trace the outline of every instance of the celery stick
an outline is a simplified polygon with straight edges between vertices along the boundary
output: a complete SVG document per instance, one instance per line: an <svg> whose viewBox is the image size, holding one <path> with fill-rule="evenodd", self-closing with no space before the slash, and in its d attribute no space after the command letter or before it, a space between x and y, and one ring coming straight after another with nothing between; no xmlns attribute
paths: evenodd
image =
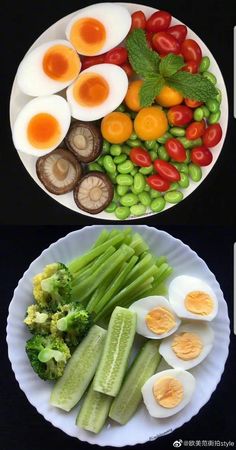
<svg viewBox="0 0 236 450"><path fill-rule="evenodd" d="M151 288L145 292L145 297L154 296L154 295L161 296L166 296L168 292L168 291L164 283L158 284L160 283L155 284L154 282ZM138 299L139 298L135 299L138 300Z"/></svg>
<svg viewBox="0 0 236 450"><path fill-rule="evenodd" d="M147 244L143 239L139 233L134 233L132 237L132 240L130 244L130 247L134 249L137 256L141 255L143 252L149 250L149 248Z"/></svg>
<svg viewBox="0 0 236 450"><path fill-rule="evenodd" d="M149 252L142 260L138 262L134 268L130 271L130 273L125 281L125 286L129 284L133 281L140 275L145 272L146 269L153 265L153 258L151 254Z"/></svg>
<svg viewBox="0 0 236 450"><path fill-rule="evenodd" d="M173 271L173 268L170 266L168 266L164 272L164 269L160 275L159 273L158 280L159 284L163 283L163 281L171 275Z"/></svg>
<svg viewBox="0 0 236 450"><path fill-rule="evenodd" d="M155 261L155 263L158 267L162 265L162 264L167 262L167 257L165 256L159 256L161 257L157 257Z"/></svg>
<svg viewBox="0 0 236 450"><path fill-rule="evenodd" d="M94 243L91 248L93 249L97 247L107 241L109 237L110 233L105 229L103 229L97 239Z"/></svg>
<svg viewBox="0 0 236 450"><path fill-rule="evenodd" d="M145 297L147 295L142 295L144 294L150 289L152 288L152 284L154 280L154 277L150 277L143 285L140 289L140 287L137 289L136 290L132 296L130 296L125 300L124 301L122 305L124 307L128 307L137 300Z"/></svg>
<svg viewBox="0 0 236 450"><path fill-rule="evenodd" d="M78 276L73 284L80 284L83 280L88 278L90 276L99 268L100 268L101 264L103 264L116 250L114 246L111 246L101 255L92 262L90 267L86 270L83 271L81 277L79 271L79 276Z"/></svg>

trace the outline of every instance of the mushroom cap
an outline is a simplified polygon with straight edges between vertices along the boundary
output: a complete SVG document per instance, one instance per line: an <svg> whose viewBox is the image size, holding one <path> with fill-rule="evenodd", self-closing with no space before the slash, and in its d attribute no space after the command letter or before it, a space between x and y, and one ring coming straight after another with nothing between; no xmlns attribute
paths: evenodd
<svg viewBox="0 0 236 450"><path fill-rule="evenodd" d="M100 129L90 122L74 121L71 126L65 138L65 143L68 149L72 151L77 157L79 161L86 163L92 162L98 158L102 151L102 137Z"/></svg>
<svg viewBox="0 0 236 450"><path fill-rule="evenodd" d="M105 209L109 205L113 198L114 192L114 187L111 181L108 176L100 172L93 171L87 174L81 179L74 189L74 199L77 206L81 209L92 214L97 214Z"/></svg>
<svg viewBox="0 0 236 450"><path fill-rule="evenodd" d="M61 148L59 147L50 153L41 157L37 159L36 166L36 172L38 177L47 190L53 194L60 195L71 191L82 176L82 168L80 163L77 159L74 154L67 149Z"/></svg>

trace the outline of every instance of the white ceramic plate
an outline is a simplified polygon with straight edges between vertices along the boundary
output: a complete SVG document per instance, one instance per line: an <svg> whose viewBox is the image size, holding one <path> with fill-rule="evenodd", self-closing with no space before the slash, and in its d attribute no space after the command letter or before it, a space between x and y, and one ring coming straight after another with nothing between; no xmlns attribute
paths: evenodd
<svg viewBox="0 0 236 450"><path fill-rule="evenodd" d="M76 406L69 414L49 405L49 399L53 383L41 381L33 371L29 363L24 349L26 341L29 335L23 322L27 306L32 303L32 279L34 275L42 270L45 265L54 261L61 261L66 263L88 249L104 227L98 226L85 227L81 230L73 232L53 244L40 255L30 266L23 276L14 292L14 296L9 308L7 331L7 339L10 359L17 381L31 403L46 419L69 435L90 443L105 446L121 447L127 445L133 445L155 439L162 435L170 433L190 420L210 398L220 380L228 354L229 336L229 321L226 303L219 285L215 278L203 260L187 246L167 233L147 226L133 226L133 230L139 232L147 242L155 255L167 255L169 263L174 267L174 276L182 274L194 275L206 281L211 287L218 299L219 303L218 315L212 323L215 334L214 348L203 363L190 371L196 377L197 387L191 402L179 413L167 419L155 419L150 417L143 404L133 418L124 426L109 422L99 434L95 435L75 427L75 420L78 410Z"/></svg>
<svg viewBox="0 0 236 450"><path fill-rule="evenodd" d="M222 75L216 61L210 51L203 42L192 30L188 28L188 37L196 40L202 49L203 55L209 55L211 62L211 66L210 70L214 73L218 81L217 85L222 92L221 117L220 123L222 127L223 133L222 139L218 145L213 148L213 162L208 166L202 168L203 174L201 181L198 184L191 181L188 188L183 190L184 198L191 194L207 176L213 167L219 156L223 145L226 133L228 120L228 102L226 89ZM48 192L37 177L35 167L36 157L18 151L19 156L26 169L38 185L49 195L61 204L76 212L92 217L92 215L79 209L75 203L71 192L66 194L57 196ZM31 50L41 44L54 39L65 38L65 29L67 24L74 14L74 12L58 21L45 31L35 42L29 50ZM16 119L17 115L24 105L32 98L22 93L14 80L11 94L10 103L10 122L12 127ZM127 7L131 13L137 9L142 10L148 18L157 9L150 7L137 4L121 3L122 5ZM107 220L118 220L113 213L109 214L104 211L94 217ZM172 25L183 23L173 17ZM164 210L166 210L176 205L171 204L167 204ZM150 212L146 214L147 217L156 213ZM136 219L136 217L129 217L129 219Z"/></svg>

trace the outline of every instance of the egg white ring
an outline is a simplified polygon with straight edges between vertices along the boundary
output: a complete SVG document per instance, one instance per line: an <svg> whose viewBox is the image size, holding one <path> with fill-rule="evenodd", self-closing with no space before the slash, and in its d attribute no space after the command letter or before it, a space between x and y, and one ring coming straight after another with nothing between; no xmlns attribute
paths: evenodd
<svg viewBox="0 0 236 450"><path fill-rule="evenodd" d="M179 369L168 369L170 370L165 370L154 375L147 380L141 389L143 397L143 400L148 411L151 416L157 418L164 418L172 416L180 411L190 402L195 389L196 383L194 376L190 373L186 371ZM176 407L172 408L166 408L157 403L153 394L152 389L155 382L160 379L165 377L173 377L180 381L183 387L184 392L183 399Z"/></svg>
<svg viewBox="0 0 236 450"><path fill-rule="evenodd" d="M93 106L82 106L76 101L73 95L73 91L75 82L69 86L66 92L67 99L71 108L71 115L76 119L84 121L91 121L100 119L116 109L122 102L127 92L128 86L128 78L124 70L118 66L111 64L99 64L82 71L77 79L87 73L95 73L103 77L107 82L109 86L109 93L105 101L99 105Z"/></svg>
<svg viewBox="0 0 236 450"><path fill-rule="evenodd" d="M13 140L15 148L19 151L36 156L43 156L56 148L63 140L69 128L71 119L70 108L66 100L58 95L50 95L52 96L38 97L33 99L24 106L17 117L13 127ZM27 137L27 130L28 124L32 117L40 113L47 113L52 115L59 123L61 131L60 137L54 146L48 147L50 148L40 150L31 145Z"/></svg>
<svg viewBox="0 0 236 450"><path fill-rule="evenodd" d="M136 332L141 335L148 338L153 339L162 339L169 336L175 332L178 328L181 322L168 301L165 297L159 296L150 296L139 300L134 303L128 308L133 311L136 312L137 318ZM169 331L161 334L157 334L151 331L146 324L145 318L149 311L155 308L159 307L159 306L163 307L169 310L173 315L177 324Z"/></svg>
<svg viewBox="0 0 236 450"><path fill-rule="evenodd" d="M76 51L70 42L66 40L58 39L43 44L36 48L26 55L20 64L17 71L16 77L16 81L21 91L30 96L45 96L53 94L58 92L62 90L72 83L77 76L70 80L64 82L52 79L44 72L43 67L43 59L48 49L56 45L62 45L71 48Z"/></svg>
<svg viewBox="0 0 236 450"><path fill-rule="evenodd" d="M165 360L171 367L179 369L187 370L192 368L196 366L202 362L208 355L213 348L214 334L213 329L206 323L201 322L198 323L194 322L187 322L182 324L178 329L178 331L162 341L159 348L159 352ZM199 356L190 360L184 360L178 357L172 348L172 344L175 336L183 332L187 332L196 334L200 339L203 345L203 347Z"/></svg>
<svg viewBox="0 0 236 450"><path fill-rule="evenodd" d="M213 320L216 316L218 311L218 303L217 298L212 290L206 282L200 279L193 277L182 275L173 279L169 287L168 295L171 306L179 317L188 319L205 321L209 321ZM196 314L189 311L185 308L184 301L187 294L192 291L201 291L205 292L212 298L213 302L213 310L211 314L205 315Z"/></svg>
<svg viewBox="0 0 236 450"><path fill-rule="evenodd" d="M67 39L70 40L70 35L71 29L75 22L80 19L85 18L93 18L101 22L105 28L106 32L106 38L103 47L92 55L90 52L89 56L93 56L102 54L112 49L118 45L124 40L128 33L130 29L131 25L131 16L127 8L117 4L113 3L102 3L89 6L85 8L74 16L69 22L67 26L65 31ZM88 52L78 52L81 54L86 56Z"/></svg>

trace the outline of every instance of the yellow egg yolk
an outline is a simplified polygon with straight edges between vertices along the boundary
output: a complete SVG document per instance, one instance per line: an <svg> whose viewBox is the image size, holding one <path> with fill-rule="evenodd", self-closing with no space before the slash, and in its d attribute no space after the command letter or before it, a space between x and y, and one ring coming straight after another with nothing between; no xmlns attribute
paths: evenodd
<svg viewBox="0 0 236 450"><path fill-rule="evenodd" d="M163 377L155 382L153 389L153 394L155 399L158 404L165 408L173 408L177 406L183 399L184 391L182 383L174 377Z"/></svg>
<svg viewBox="0 0 236 450"><path fill-rule="evenodd" d="M32 146L38 149L46 149L51 147L57 143L60 139L61 132L61 128L59 123L55 117L50 114L46 113L39 113L32 117L28 124L27 131L27 136L29 141Z"/></svg>
<svg viewBox="0 0 236 450"><path fill-rule="evenodd" d="M106 38L106 31L104 26L99 20L92 18L80 18L72 25L70 33L70 40L72 44L80 54L93 55L100 51L104 45Z"/></svg>
<svg viewBox="0 0 236 450"><path fill-rule="evenodd" d="M80 76L74 85L73 90L73 95L76 101L82 106L94 107L99 105L103 103L107 98L109 94L109 86L106 80L100 75L92 72L90 73L81 74Z"/></svg>
<svg viewBox="0 0 236 450"><path fill-rule="evenodd" d="M213 299L212 299L208 293L200 291L192 291L187 294L184 301L185 306L188 311L193 313L196 314L203 316L209 315L213 311L214 305Z"/></svg>
<svg viewBox="0 0 236 450"><path fill-rule="evenodd" d="M175 317L170 311L163 307L158 307L149 311L145 318L145 321L148 328L153 332L159 335L165 333L169 332L176 324Z"/></svg>
<svg viewBox="0 0 236 450"><path fill-rule="evenodd" d="M174 337L172 345L172 349L178 358L179 358L186 361L193 359L199 356L203 348L203 345L201 340L198 335L188 332L183 332L179 334L178 334Z"/></svg>
<svg viewBox="0 0 236 450"><path fill-rule="evenodd" d="M64 45L55 45L47 50L44 56L42 63L44 73L50 78L62 82L66 82L72 80L77 77L81 67L81 63L79 57L74 49L71 48Z"/></svg>

